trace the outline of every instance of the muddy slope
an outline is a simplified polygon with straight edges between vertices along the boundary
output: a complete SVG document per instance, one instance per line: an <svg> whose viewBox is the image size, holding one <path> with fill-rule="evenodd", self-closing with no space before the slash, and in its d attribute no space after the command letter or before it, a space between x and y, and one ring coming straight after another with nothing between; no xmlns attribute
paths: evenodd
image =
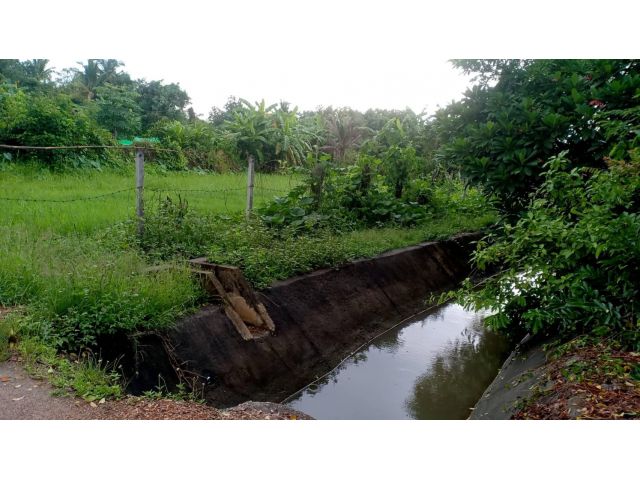
<svg viewBox="0 0 640 480"><path fill-rule="evenodd" d="M277 327L275 335L247 341L243 340L218 305L209 305L183 320L160 342L150 337L136 347L144 360L137 365L138 376L131 383L132 390L144 390L156 383L159 374L169 386L177 381L178 375L191 378L204 387L207 400L214 405L224 407L250 400L278 402L336 364L353 349L403 318L419 311L430 293L451 289L469 273L468 258L479 235L463 234L446 241L429 243L390 252L375 258L356 261L338 269L322 270L277 283L258 294ZM171 375L172 366L179 374Z"/></svg>

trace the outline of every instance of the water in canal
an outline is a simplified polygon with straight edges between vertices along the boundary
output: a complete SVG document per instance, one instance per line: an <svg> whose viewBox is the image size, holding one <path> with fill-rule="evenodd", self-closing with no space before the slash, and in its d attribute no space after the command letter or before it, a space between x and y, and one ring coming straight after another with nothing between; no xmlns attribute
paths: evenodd
<svg viewBox="0 0 640 480"><path fill-rule="evenodd" d="M318 419L462 419L467 418L472 407L495 376L510 350L510 343L503 337L488 331L483 326L484 313L466 310L458 304L448 304L435 311L417 317L388 332L355 354L329 375L296 396L287 404Z"/></svg>

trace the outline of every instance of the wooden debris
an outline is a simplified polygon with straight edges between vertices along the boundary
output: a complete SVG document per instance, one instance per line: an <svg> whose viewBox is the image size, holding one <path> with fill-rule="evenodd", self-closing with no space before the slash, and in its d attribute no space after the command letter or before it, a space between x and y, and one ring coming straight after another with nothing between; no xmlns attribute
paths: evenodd
<svg viewBox="0 0 640 480"><path fill-rule="evenodd" d="M258 299L253 290L244 277L240 269L230 266L208 263L204 257L190 261L194 268L193 272L201 279L204 287L209 294L222 302L224 307L225 313L243 339L250 340L264 335L254 335L247 326L257 327L266 333L275 333L275 326L265 307Z"/></svg>

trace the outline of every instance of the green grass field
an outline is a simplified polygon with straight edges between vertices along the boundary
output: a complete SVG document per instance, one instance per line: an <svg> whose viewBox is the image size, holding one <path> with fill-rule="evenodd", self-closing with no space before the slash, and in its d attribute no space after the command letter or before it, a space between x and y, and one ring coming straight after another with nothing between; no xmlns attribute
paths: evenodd
<svg viewBox="0 0 640 480"><path fill-rule="evenodd" d="M134 171L106 171L84 170L68 173L54 173L38 167L21 167L13 166L0 169L0 225L38 232L49 231L62 234L79 233L89 233L134 216L135 211ZM187 172L161 172L156 169L147 167L145 173L145 210L157 208L160 200L168 195L185 198L191 209L203 213L236 213L244 210L246 203L246 174L222 174ZM271 174L256 174L253 204L258 207L276 195L283 195L299 181L296 177ZM106 195L98 198L86 198Z"/></svg>

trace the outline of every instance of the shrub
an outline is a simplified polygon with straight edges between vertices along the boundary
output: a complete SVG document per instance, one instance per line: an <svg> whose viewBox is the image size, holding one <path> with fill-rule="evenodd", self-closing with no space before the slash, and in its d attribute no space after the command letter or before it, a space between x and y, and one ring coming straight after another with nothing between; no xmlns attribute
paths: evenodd
<svg viewBox="0 0 640 480"><path fill-rule="evenodd" d="M428 216L428 194L425 189L415 188L402 195L404 184L398 190L395 178L390 180L383 174L382 162L375 157L361 155L357 163L346 167L335 167L327 163L313 162L307 167L308 176L305 183L290 192L287 196L278 198L259 211L266 224L273 226L284 226L309 230L322 226L339 229L378 226L393 224L406 226L415 224ZM401 198L395 195L401 192Z"/></svg>
<svg viewBox="0 0 640 480"><path fill-rule="evenodd" d="M61 93L54 94L33 92L28 93L12 87L0 86L0 142L13 145L46 146L95 145L113 145L114 141L110 133L98 126L82 107L73 104L69 96ZM99 168L102 163L117 163L117 156L106 149L77 149L72 150L56 150L21 152L12 155L13 159L21 158L36 159L54 167L90 167Z"/></svg>
<svg viewBox="0 0 640 480"><path fill-rule="evenodd" d="M183 169L187 167L198 168L223 172L237 170L239 166L238 155L232 140L217 131L208 123L198 120L186 123L175 120L165 120L158 121L150 128L149 135L160 138L162 147L173 151L157 151L154 155L154 160L172 170Z"/></svg>
<svg viewBox="0 0 640 480"><path fill-rule="evenodd" d="M597 170L586 167L572 168L564 153L551 159L545 167L544 182L521 219L514 224L506 224L498 237L489 237L480 243L474 260L482 270L492 265L501 268L501 274L489 279L482 290L473 291L468 288L462 293L466 303L477 308L490 308L497 312L486 320L492 327L517 331L553 333L569 336L584 332L596 335L616 335L635 348L640 348L640 202L640 161L636 151L629 161L610 161L608 170Z"/></svg>

